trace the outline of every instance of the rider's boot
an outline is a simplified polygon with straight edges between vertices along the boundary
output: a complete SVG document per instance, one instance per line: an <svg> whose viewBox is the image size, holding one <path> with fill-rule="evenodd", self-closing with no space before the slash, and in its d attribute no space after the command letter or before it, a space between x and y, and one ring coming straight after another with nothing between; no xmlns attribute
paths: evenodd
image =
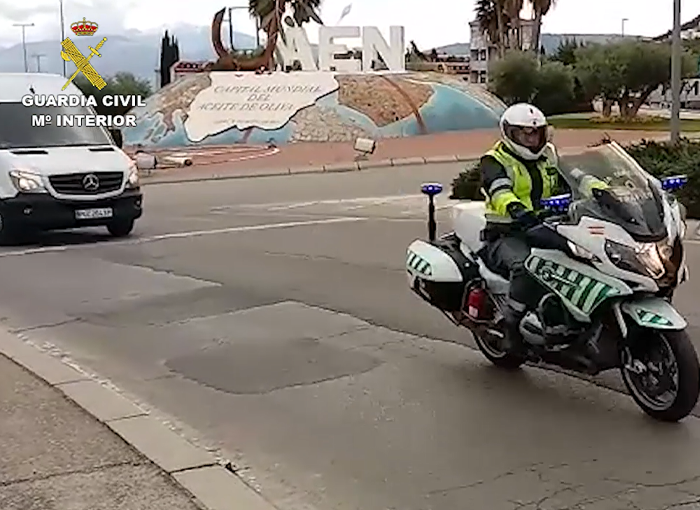
<svg viewBox="0 0 700 510"><path fill-rule="evenodd" d="M516 355L520 355L524 354L525 348L524 340L520 330L520 324L526 312L526 306L519 302L510 299L505 307L504 314L504 337L502 345L503 349L507 352Z"/></svg>

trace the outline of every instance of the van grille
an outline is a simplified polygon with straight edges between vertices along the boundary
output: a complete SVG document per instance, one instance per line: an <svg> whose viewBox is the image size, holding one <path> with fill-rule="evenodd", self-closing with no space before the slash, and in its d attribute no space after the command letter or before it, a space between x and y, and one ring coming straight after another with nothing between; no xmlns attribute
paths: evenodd
<svg viewBox="0 0 700 510"><path fill-rule="evenodd" d="M54 190L60 194L73 195L94 195L116 191L121 187L124 176L122 172L89 172L85 173L79 173L49 176L49 181ZM95 177L97 184L95 188Z"/></svg>

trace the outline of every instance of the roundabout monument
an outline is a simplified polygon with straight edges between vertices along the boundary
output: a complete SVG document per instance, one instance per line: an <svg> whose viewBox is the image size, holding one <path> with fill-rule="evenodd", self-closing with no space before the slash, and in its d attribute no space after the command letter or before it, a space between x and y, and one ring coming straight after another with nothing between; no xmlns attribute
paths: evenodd
<svg viewBox="0 0 700 510"><path fill-rule="evenodd" d="M124 130L125 145L149 147L171 147L245 144L286 143L304 141L352 142L359 137L373 138L402 137L447 131L495 128L505 105L481 86L467 83L457 75L406 71L404 64L405 49L403 27L391 27L388 42L375 27L319 27L319 47L314 51L303 28L296 26L285 10L285 0L279 0L267 28L268 42L259 55L242 57L224 48L220 36L224 10L216 13L212 26L212 45L219 59L204 66L201 72L187 75L162 88L146 100L146 104L131 111L136 117L136 126ZM336 41L341 38L361 40L361 52L351 50Z"/></svg>

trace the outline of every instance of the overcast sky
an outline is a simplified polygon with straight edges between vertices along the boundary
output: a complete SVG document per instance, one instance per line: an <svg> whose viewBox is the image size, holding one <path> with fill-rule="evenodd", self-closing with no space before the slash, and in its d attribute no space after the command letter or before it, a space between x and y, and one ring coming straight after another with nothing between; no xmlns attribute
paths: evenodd
<svg viewBox="0 0 700 510"><path fill-rule="evenodd" d="M405 26L407 42L415 39L421 49L456 42L466 42L469 38L468 22L473 19L474 0L324 0L322 16L326 25L335 25L344 7L353 1L351 13L342 21L343 25L374 25L385 31L388 24ZM102 34L122 33L128 29L157 30L182 24L209 25L214 12L227 5L220 0L177 1L169 0L64 0L66 31L71 23L84 17L98 23ZM551 33L621 33L622 19L626 17L625 32L629 34L654 36L669 30L672 23L672 0L557 0L555 10L544 19L544 31ZM59 0L0 0L0 45L6 46L21 41L21 32L12 23L35 23L35 27L27 28L28 41L60 38ZM700 0L685 0L682 19L686 21L700 14ZM238 31L252 33L253 25L242 10L233 19ZM316 27L309 30L310 39L316 40ZM230 6L246 5L246 0L238 0Z"/></svg>

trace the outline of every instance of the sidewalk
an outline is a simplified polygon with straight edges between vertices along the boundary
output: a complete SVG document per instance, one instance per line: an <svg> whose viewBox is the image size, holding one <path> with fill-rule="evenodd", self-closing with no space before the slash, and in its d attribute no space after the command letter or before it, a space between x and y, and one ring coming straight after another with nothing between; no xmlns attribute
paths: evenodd
<svg viewBox="0 0 700 510"><path fill-rule="evenodd" d="M3 454L0 469L0 509L9 510L195 510L201 508L164 473L105 426L89 415L57 390L0 354L0 450Z"/></svg>
<svg viewBox="0 0 700 510"><path fill-rule="evenodd" d="M327 142L303 142L291 144L272 149L236 146L226 147L219 146L206 148L181 148L157 152L162 153L192 153L193 166L181 168L159 169L144 177L144 183L184 182L189 181L324 172L341 172L373 168L422 164L435 164L474 160L489 149L498 137L498 130L476 130L465 132L449 132L405 138L378 139L376 151L363 162L355 162L356 154L351 143ZM633 130L576 130L556 130L554 140L561 152L580 151L592 143L598 142L606 134L623 145L643 139L654 140L668 140L668 133Z"/></svg>
<svg viewBox="0 0 700 510"><path fill-rule="evenodd" d="M273 506L236 474L230 463L225 463L204 447L196 445L164 423L162 417L149 413L115 388L97 380L69 360L58 357L0 328L0 450L3 454L0 469L0 510L276 510Z"/></svg>

